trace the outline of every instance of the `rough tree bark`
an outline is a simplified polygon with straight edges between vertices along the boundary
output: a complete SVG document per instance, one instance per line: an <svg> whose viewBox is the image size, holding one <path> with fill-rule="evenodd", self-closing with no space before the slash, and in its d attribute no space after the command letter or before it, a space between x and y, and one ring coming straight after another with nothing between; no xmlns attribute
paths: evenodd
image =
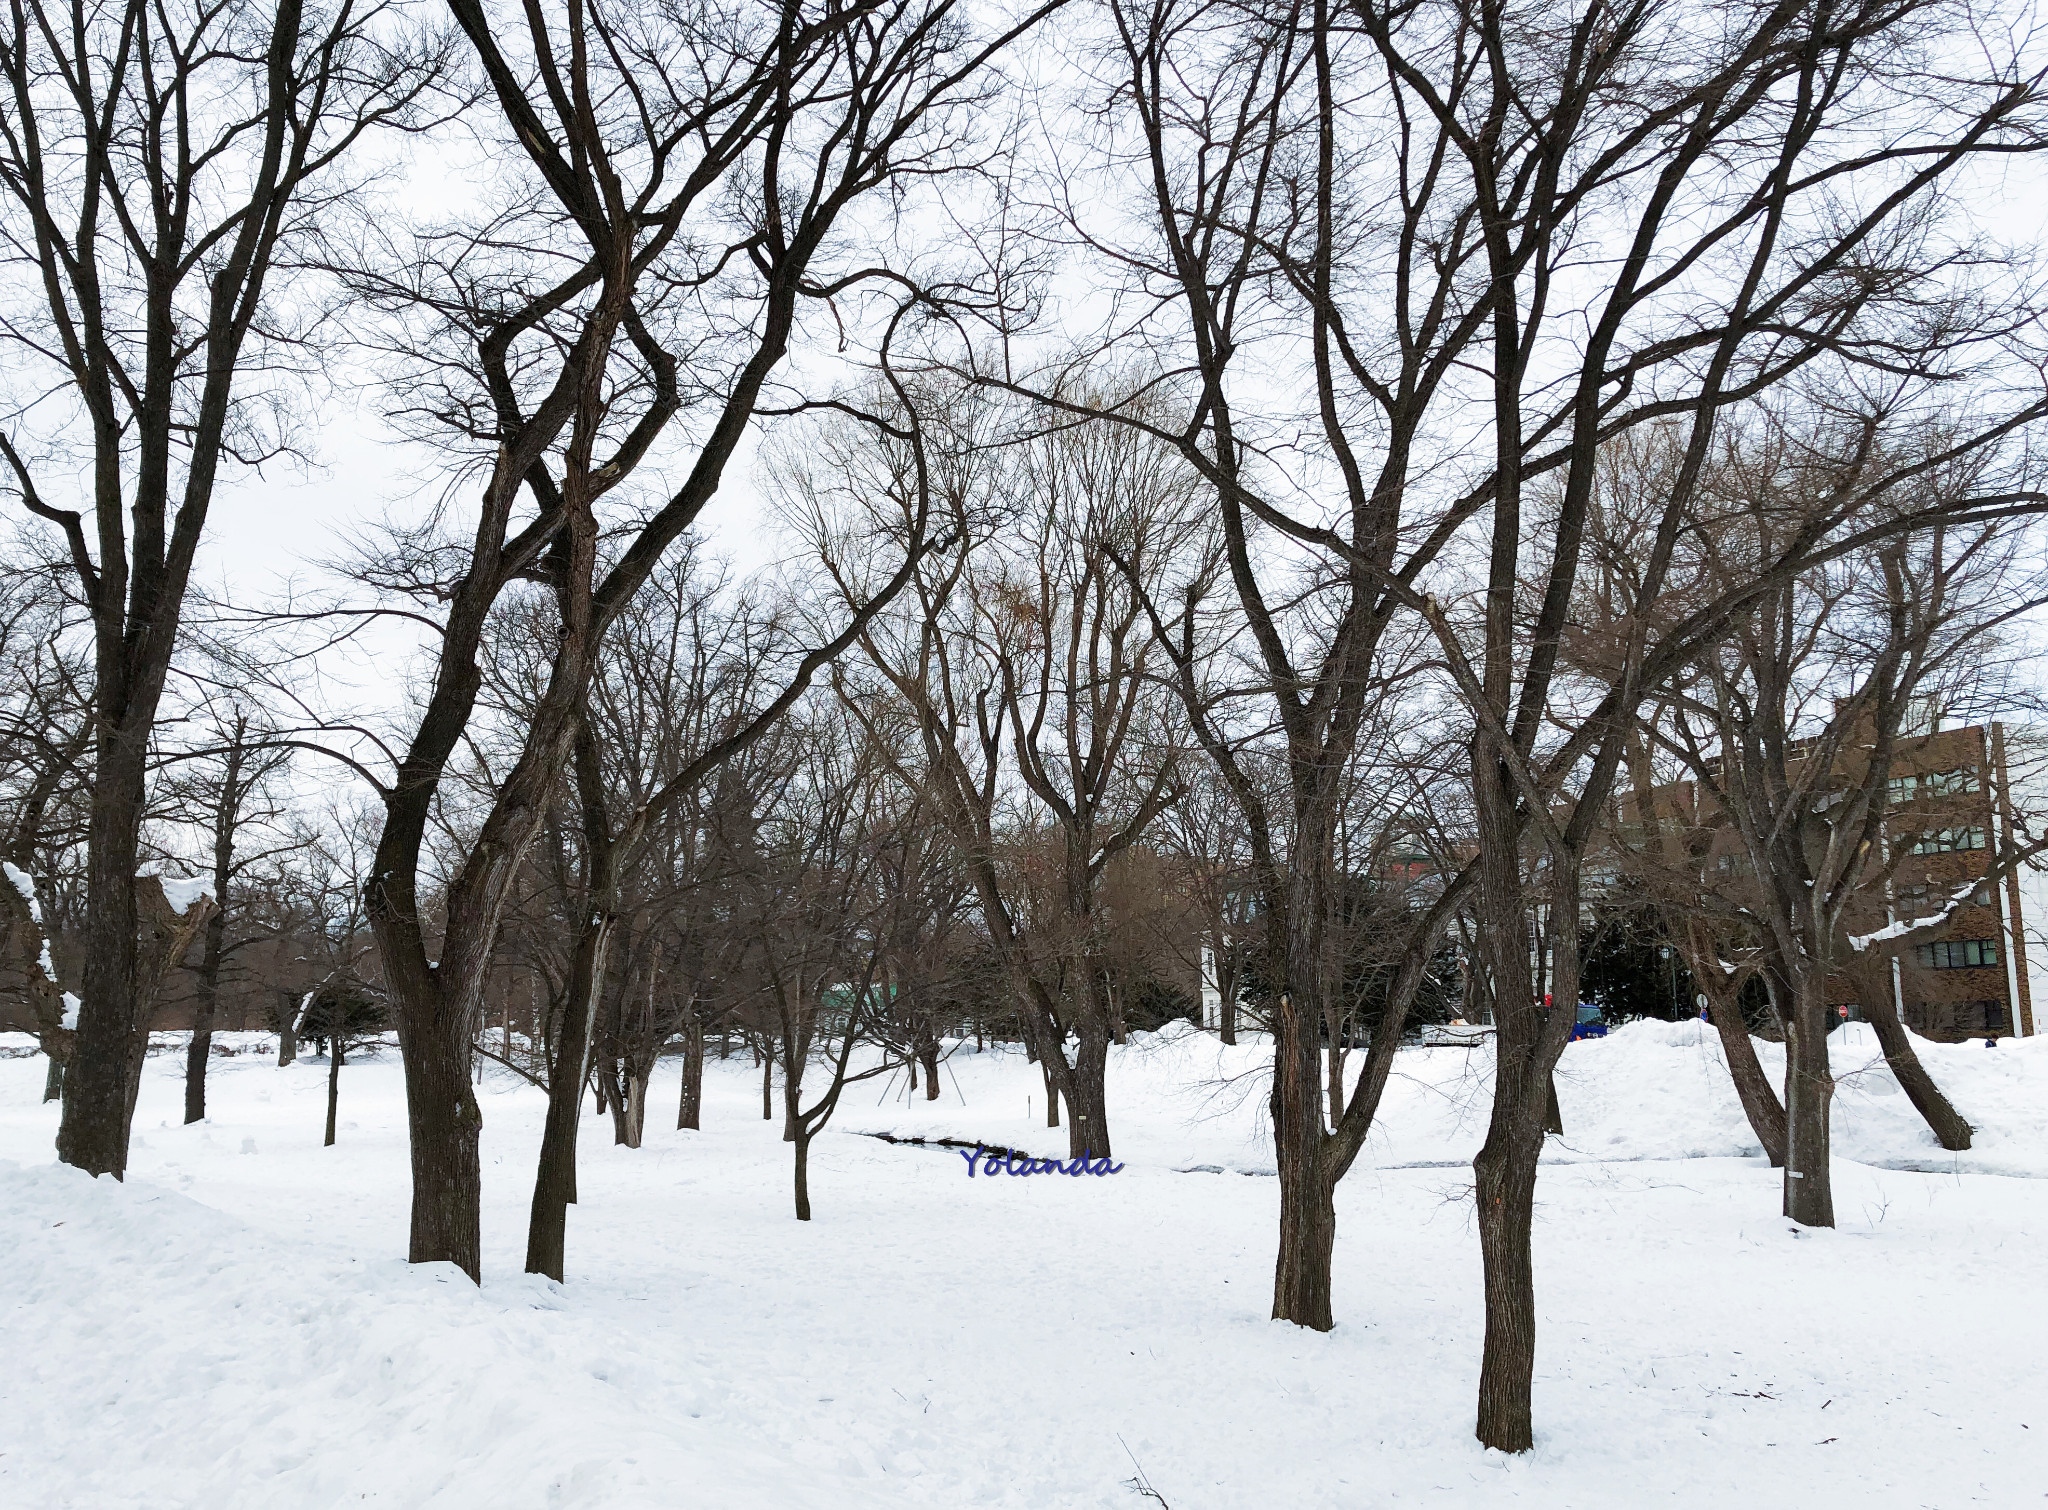
<svg viewBox="0 0 2048 1510"><path fill-rule="evenodd" d="M1721 1043L1723 1056L1747 1119L1773 1169L1785 1166L1788 1133L1784 1106L1758 1060L1753 1039L1740 1006L1739 988L1731 988L1717 959L1688 948L1687 967L1708 999L1707 1013Z"/></svg>
<svg viewBox="0 0 2048 1510"><path fill-rule="evenodd" d="M264 294L276 257L317 216L297 212L300 190L343 159L362 132L404 113L436 67L414 68L410 43L381 37L370 65L364 30L389 24L354 6L308 14L301 0L256 8L157 8L142 0L65 7L28 0L0 24L0 109L6 116L0 190L10 248L36 271L37 319L8 321L10 357L48 365L25 381L66 395L79 421L56 454L89 456L86 512L46 502L21 448L0 432L0 451L27 509L61 529L94 629L92 800L88 824L80 1019L57 1141L59 1158L96 1175L125 1173L133 1043L149 1012L135 888L151 738L179 633L190 577L222 465L286 444L237 402L244 355L278 337L301 352L309 332L288 330ZM132 215L109 206L146 203L150 209Z"/></svg>
<svg viewBox="0 0 2048 1510"><path fill-rule="evenodd" d="M1783 1179L1783 1215L1807 1227L1833 1227L1835 1223L1831 1183L1831 1106L1835 1085L1829 1061L1829 1010L1824 974L1809 966L1792 981L1790 1010L1786 1015L1787 1068L1786 1073L1787 1140Z"/></svg>
<svg viewBox="0 0 2048 1510"><path fill-rule="evenodd" d="M1972 1146L1973 1129L1939 1088L1918 1055L1888 993L1876 993L1876 999L1865 1004L1866 1015L1877 1036L1887 1062L1908 1097L1946 1151L1964 1151Z"/></svg>
<svg viewBox="0 0 2048 1510"><path fill-rule="evenodd" d="M567 1207L577 1201L576 1155L583 1083L587 1074L597 992L603 977L612 930L608 917L601 926L584 930L571 963L570 983L549 1073L548 1104L530 1212L525 1270L564 1283Z"/></svg>
<svg viewBox="0 0 2048 1510"><path fill-rule="evenodd" d="M326 1118L323 1146L335 1146L336 1136L340 1072L345 1061L344 1039L337 1033L331 1033L329 1040L329 1070L327 1084Z"/></svg>
<svg viewBox="0 0 2048 1510"><path fill-rule="evenodd" d="M705 1048L702 1018L693 1007L686 1015L683 1022L684 1044L677 1128L681 1130L699 1130L701 1125L702 1094Z"/></svg>

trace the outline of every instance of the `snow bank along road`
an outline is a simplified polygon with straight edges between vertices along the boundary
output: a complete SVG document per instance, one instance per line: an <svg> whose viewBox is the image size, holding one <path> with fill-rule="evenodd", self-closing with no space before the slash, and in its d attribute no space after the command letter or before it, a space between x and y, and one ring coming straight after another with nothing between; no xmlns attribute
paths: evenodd
<svg viewBox="0 0 2048 1510"><path fill-rule="evenodd" d="M814 1222L791 1219L786 1150L743 1060L710 1066L704 1133L659 1131L676 1082L660 1081L646 1148L625 1151L591 1118L565 1288L519 1273L541 1098L509 1077L485 1082L486 1285L402 1261L407 1193L400 1072L392 1055L345 1069L340 1146L320 1148L325 1065L218 1060L208 1123L177 1127L179 1057L149 1060L129 1183L93 1182L50 1163L56 1108L40 1105L41 1061L0 1059L0 1507L303 1510L343 1507L1020 1507L1143 1507L1140 1472L1174 1510L1491 1505L1558 1507L2048 1507L2048 1041L1926 1049L1934 1070L1981 1132L1971 1154L1941 1154L1855 1028L1838 1035L1838 1231L1797 1233L1777 1216L1777 1178L1750 1150L1710 1034L1644 1024L1568 1050L1559 1086L1568 1135L1553 1146L1540 1188L1538 1450L1512 1461L1480 1450L1469 1435L1482 1323L1466 1168L1486 1120L1486 1051L1404 1051L1379 1137L1340 1194L1336 1332L1324 1337L1267 1321L1276 1197L1261 1121L1260 1049L1169 1031L1118 1051L1110 1087L1116 1178L967 1180L960 1158L852 1134L955 1136L1061 1157L1064 1135L1043 1129L1042 1081L1017 1053L956 1054L937 1103L866 1085L813 1152Z"/></svg>

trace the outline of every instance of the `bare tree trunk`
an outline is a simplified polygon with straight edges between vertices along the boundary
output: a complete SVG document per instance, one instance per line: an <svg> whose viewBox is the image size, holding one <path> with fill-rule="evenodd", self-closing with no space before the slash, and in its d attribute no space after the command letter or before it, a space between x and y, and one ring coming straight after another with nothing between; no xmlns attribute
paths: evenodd
<svg viewBox="0 0 2048 1510"><path fill-rule="evenodd" d="M215 1020L215 1004L204 991L195 1009L195 1020L186 1054L183 1121L188 1125L205 1119L205 1079Z"/></svg>
<svg viewBox="0 0 2048 1510"><path fill-rule="evenodd" d="M1754 1043L1735 992L1728 992L1722 1000L1710 996L1708 1011L1720 1040L1724 1059L1749 1124L1773 1168L1783 1168L1786 1156L1787 1127L1785 1109L1757 1057ZM1693 977L1700 980L1705 972L1695 968Z"/></svg>
<svg viewBox="0 0 2048 1510"><path fill-rule="evenodd" d="M1540 1097L1525 1073L1497 1075L1495 1095L1512 1097L1521 1114L1511 1119L1497 1116L1474 1166L1483 1269L1486 1321L1476 1434L1486 1446L1508 1452L1526 1451L1533 1445L1532 1390L1535 1350L1535 1314L1531 1246L1534 1192L1542 1134L1531 1096Z"/></svg>
<svg viewBox="0 0 2048 1510"><path fill-rule="evenodd" d="M1835 1085L1829 1062L1825 976L1819 968L1808 967L1803 978L1793 983L1791 1010L1786 1017L1788 1138L1784 1177L1784 1215L1806 1227L1834 1227L1831 1182L1830 1112Z"/></svg>
<svg viewBox="0 0 2048 1510"><path fill-rule="evenodd" d="M1579 879L1575 854L1551 849L1546 926L1551 962L1548 999L1539 1001L1531 973L1530 894L1524 884L1519 797L1497 745L1482 737L1473 746L1473 783L1479 835L1479 937L1495 1021L1496 1062L1493 1107L1486 1141L1474 1162L1486 1319L1475 1434L1490 1449L1518 1453L1532 1448L1536 1310L1531 1256L1534 1192L1552 1099L1554 1070L1572 1031L1579 988Z"/></svg>
<svg viewBox="0 0 2048 1510"><path fill-rule="evenodd" d="M204 952L199 977L199 989L192 1034L187 1048L184 1094L184 1121L187 1125L204 1120L206 1113L205 1093L206 1076L218 1006L218 987L225 943L226 914L224 905L218 905L206 923ZM217 890L226 890L221 877L226 865L216 865Z"/></svg>
<svg viewBox="0 0 2048 1510"><path fill-rule="evenodd" d="M310 993L295 999L288 997L281 1014L278 1050L278 1068L286 1067L294 1063L297 1055L297 1024L310 999Z"/></svg>
<svg viewBox="0 0 2048 1510"><path fill-rule="evenodd" d="M325 1131L323 1146L334 1146L336 1140L339 1078L344 1061L344 1053L341 1037L332 1034L329 1039L329 1066Z"/></svg>
<svg viewBox="0 0 2048 1510"><path fill-rule="evenodd" d="M1041 1056L1039 1062L1046 1095L1046 1125L1049 1130L1061 1127L1060 1094L1055 1078L1055 1073L1045 1058Z"/></svg>
<svg viewBox="0 0 2048 1510"><path fill-rule="evenodd" d="M645 1109L648 1078L637 1066L629 1065L626 1074L625 1097L625 1135L623 1139L624 1145L635 1150L641 1148L644 1134Z"/></svg>
<svg viewBox="0 0 2048 1510"><path fill-rule="evenodd" d="M808 1154L811 1138L807 1131L800 1131L794 1140L794 1193L796 1218L801 1221L811 1221L812 1213L808 1190Z"/></svg>
<svg viewBox="0 0 2048 1510"><path fill-rule="evenodd" d="M139 1016L128 1045L122 1126L131 1126L146 1058L150 1021L169 972L181 962L196 933L209 921L214 912L212 900L202 895L190 903L183 914L174 910L157 876L140 876L133 881L138 916L146 926L137 944L135 983Z"/></svg>
<svg viewBox="0 0 2048 1510"><path fill-rule="evenodd" d="M702 1089L705 1058L705 1042L701 1019L693 1009L686 1017L683 1025L685 1038L677 1129L682 1130L699 1130L701 1126Z"/></svg>
<svg viewBox="0 0 2048 1510"><path fill-rule="evenodd" d="M471 1083L469 1015L430 982L423 989L431 995L399 1013L406 1086L412 1185L408 1262L451 1262L480 1284L481 1112ZM395 995L407 990L403 976L393 982Z"/></svg>
<svg viewBox="0 0 2048 1510"><path fill-rule="evenodd" d="M220 976L224 959L228 896L233 877L236 839L249 786L244 777L249 754L247 715L236 713L213 813L213 853L212 886L215 909L206 926L194 1026L187 1052L184 1121L188 1125L205 1117L205 1082L218 1004Z"/></svg>
<svg viewBox="0 0 2048 1510"><path fill-rule="evenodd" d="M628 1084L629 1076L622 1061L607 1055L600 1063L599 1074L604 1083L607 1106L612 1120L615 1146L631 1147L631 1113Z"/></svg>
<svg viewBox="0 0 2048 1510"><path fill-rule="evenodd" d="M924 1049L922 1055L925 1071L926 1101L933 1101L939 1098L940 1092L938 1079L939 1057L939 1049L935 1040Z"/></svg>
<svg viewBox="0 0 2048 1510"><path fill-rule="evenodd" d="M1547 1135L1563 1136L1564 1132L1561 1110L1556 1091L1555 1076L1554 1070L1547 1078L1547 1094L1545 1118L1545 1131Z"/></svg>
<svg viewBox="0 0 2048 1510"><path fill-rule="evenodd" d="M138 917L135 875L143 802L147 731L125 719L104 728L99 741L89 821L86 904L83 925L82 1008L65 1083L57 1147L59 1159L95 1175L125 1176L129 1137L129 1085L140 1066L131 1067L146 1039L145 1008L138 989ZM100 663L103 682L124 670L103 647ZM102 717L115 694L114 687L101 686Z"/></svg>
<svg viewBox="0 0 2048 1510"><path fill-rule="evenodd" d="M1965 1151L1972 1146L1973 1128L1959 1113L1936 1084L1918 1056L1887 992L1876 1002L1865 1005L1868 1017L1878 1037L1886 1059L1909 1099L1946 1151Z"/></svg>
<svg viewBox="0 0 2048 1510"><path fill-rule="evenodd" d="M61 1099L64 1077L64 1066L55 1056L49 1056L46 1071L46 1078L43 1099L45 1104Z"/></svg>
<svg viewBox="0 0 2048 1510"><path fill-rule="evenodd" d="M530 1213L525 1272L542 1274L560 1283L565 1281L566 1209L578 1199L576 1167L582 1085L587 1073L597 987L602 975L611 929L609 918L584 932L572 964L570 984L549 1072L549 1097Z"/></svg>
<svg viewBox="0 0 2048 1510"><path fill-rule="evenodd" d="M761 1055L763 1120L773 1120L772 1074L773 1070L773 1056L765 1053Z"/></svg>
<svg viewBox="0 0 2048 1510"><path fill-rule="evenodd" d="M1075 1063L1065 1080L1064 1093L1068 1102L1070 1158L1099 1158L1113 1154L1106 1107L1106 1064L1109 1041L1108 1023L1098 1019L1081 1022L1077 1029L1078 1044Z"/></svg>
<svg viewBox="0 0 2048 1510"><path fill-rule="evenodd" d="M1271 1110L1281 1200L1272 1317L1319 1331L1333 1329L1331 1267L1335 1241L1334 1182L1326 1165L1322 1063L1317 1027L1322 1014L1300 988L1300 981L1315 979L1314 961L1304 961L1298 976L1290 965L1291 988L1280 995L1273 1014L1275 1065Z"/></svg>

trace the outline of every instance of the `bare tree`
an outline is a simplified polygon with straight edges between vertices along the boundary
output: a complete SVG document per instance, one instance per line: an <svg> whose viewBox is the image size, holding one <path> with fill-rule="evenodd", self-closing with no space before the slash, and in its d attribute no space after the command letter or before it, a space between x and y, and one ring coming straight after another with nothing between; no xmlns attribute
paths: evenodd
<svg viewBox="0 0 2048 1510"><path fill-rule="evenodd" d="M1528 1228L1553 1070L1573 1013L1547 1009L1531 979L1530 905L1545 907L1556 931L1554 1003L1576 1001L1579 868L1621 760L1620 733L1642 699L1732 614L1873 512L1868 491L1836 499L1756 585L1694 608L1657 642L1641 623L1616 680L1565 713L1558 663L1586 541L1586 512L1603 443L1659 418L1680 423L1686 460L1646 541L1643 598L1661 600L1719 413L1804 374L1874 363L1866 411L1908 404L2033 319L2025 295L1953 270L1933 206L1973 161L2037 146L2039 95L2025 56L1988 57L1969 77L1936 76L1920 10L1884 4L1729 12L1702 28L1658 0L1590 8L1302 3L1259 9L1159 0L1116 7L1120 46L1104 172L1130 167L1151 239L1121 238L1109 249L1150 312L1136 332L1180 409L1154 428L1213 489L1226 543L1223 564L1287 740L1286 831L1247 815L1263 864L1277 996L1275 1128L1283 1205L1274 1315L1328 1327L1329 1189L1354 1155L1377 1096L1371 1057L1334 1141L1321 1128L1316 1032L1330 988L1331 838L1360 705L1381 677L1386 628L1409 613L1429 624L1472 725L1473 860L1440 898L1448 911L1475 889L1478 952L1499 1033L1493 1123L1475 1169L1489 1316L1477 1435L1496 1449L1528 1449L1535 1323ZM1448 913L1420 912L1396 980L1421 979ZM1966 444L2011 431L2043 412L2028 395L1985 411ZM1058 375L1035 385L1042 400L1077 414L1088 408ZM1984 510L2033 505L2025 482L1975 498ZM1228 742L1203 738L1221 766Z"/></svg>
<svg viewBox="0 0 2048 1510"><path fill-rule="evenodd" d="M1893 1007L1892 959L1947 928L1957 909L2004 873L1976 874L1936 847L1976 834L1989 849L1988 751L1980 750L1953 790L1928 786L1923 768L1938 737L1928 724L1929 710L1962 702L1964 684L1996 685L1989 673L2012 623L2044 601L2040 584L2018 559L2023 531L2000 522L1905 535L1814 569L1773 590L1732 626L1729 638L1698 658L1650 729L1661 747L1679 758L1699 793L1698 823L1723 827L1729 842L1704 845L1703 889L1724 917L1744 924L1738 947L1754 954L1769 982L1787 1042L1784 1214L1806 1225L1833 1225L1829 1148L1831 990L1847 972L1905 1089L1945 1147L1967 1148L1971 1131L1920 1065ZM1785 505L1787 496L1841 481L1813 468L1805 454L1751 440L1728 461L1728 525L1745 537L1723 545L1721 570L1737 576L1777 548L1779 530L1808 511ZM1991 456L1927 474L1923 489L1973 495ZM1903 873L1924 899L1931 880L1943 894L1937 904L1898 908L1895 885ZM1999 858L2007 869L2029 857L2015 850Z"/></svg>
<svg viewBox="0 0 2048 1510"><path fill-rule="evenodd" d="M180 753L160 799L175 822L196 823L204 832L214 909L207 920L196 970L196 1003L185 1068L184 1119L189 1125L206 1117L206 1073L218 1011L223 972L234 956L269 935L244 916L244 877L304 842L278 828L286 813L282 795L270 786L283 770L292 752L274 745L247 705L233 703L210 710L208 736L201 748Z"/></svg>
<svg viewBox="0 0 2048 1510"><path fill-rule="evenodd" d="M604 635L712 498L794 344L806 309L856 316L869 289L884 289L883 324L907 297L852 211L972 161L972 108L991 59L1042 13L983 36L946 0L800 9L737 0L715 12L580 5L519 9L454 0L453 11L484 78L517 188L505 216L424 235L358 283L390 309L406 401L441 444L473 448L482 481L468 538L423 537L368 575L436 615L434 662L417 723L385 792L387 815L369 905L404 1044L413 1175L410 1257L479 1272L479 1109L467 1073L507 892L566 768L580 772L597 758L583 710ZM442 884L440 939L431 940L422 894L421 857L441 781L476 709L479 649L495 612L528 583L553 620L554 658L513 762ZM609 918L599 909L568 1017L584 1015L601 970ZM589 829L595 896L610 892L603 824ZM679 483L650 494L653 455Z"/></svg>
<svg viewBox="0 0 2048 1510"><path fill-rule="evenodd" d="M25 507L61 530L94 631L94 751L80 1023L58 1139L60 1157L97 1175L126 1169L126 1085L139 1070L123 1056L138 1052L145 972L135 884L151 733L178 638L193 563L222 468L251 465L290 449L286 391L252 369L290 370L304 325L303 302L278 287L272 273L317 233L324 209L346 191L352 148L374 127L410 123L441 71L432 49L422 50L384 5L171 5L24 0L0 25L0 207L12 280L1 334L17 366L17 417L0 448ZM78 507L55 479L73 468L88 476Z"/></svg>
<svg viewBox="0 0 2048 1510"><path fill-rule="evenodd" d="M9 996L19 996L48 1061L44 1100L57 1100L74 1038L60 977L60 891L57 872L84 832L89 795L84 764L91 744L90 666L74 644L78 612L61 591L60 567L12 569L0 576L0 801L6 802L0 849L7 885L0 888L0 966Z"/></svg>
<svg viewBox="0 0 2048 1510"><path fill-rule="evenodd" d="M951 829L1048 1086L1065 1103L1071 1154L1099 1157L1112 1151L1104 1084L1108 1048L1116 1033L1097 898L1107 866L1136 845L1178 794L1174 743L1151 672L1155 648L1143 594L1172 559L1179 526L1170 454L1141 436L1102 429L1068 429L999 449L962 426L946 473L949 504L965 544L918 575L913 608L864 632L860 646L880 680L868 690L841 683L878 749L891 752L899 777L922 794ZM909 510L904 463L883 460L870 478L869 508ZM1016 467L1014 490L997 487L996 468Z"/></svg>

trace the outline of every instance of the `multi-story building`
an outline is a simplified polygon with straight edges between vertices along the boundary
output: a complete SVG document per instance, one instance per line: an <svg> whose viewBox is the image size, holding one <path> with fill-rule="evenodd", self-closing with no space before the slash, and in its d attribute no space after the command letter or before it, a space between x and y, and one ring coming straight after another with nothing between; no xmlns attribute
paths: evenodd
<svg viewBox="0 0 2048 1510"><path fill-rule="evenodd" d="M1830 1002L1847 1017L1861 1016L1871 991L1884 990L1902 1021L1924 1036L1945 1041L2033 1034L2036 1000L2048 997L2048 875L2029 865L1999 862L2030 853L2048 825L2048 731L1993 724L1927 730L1900 740L1892 756L1879 863L1869 868L1873 878L1847 911L1844 963L1829 985ZM1690 781L1657 790L1655 808L1706 840L1699 862L1729 877L1741 877L1749 865L1740 843ZM1812 823L1812 844L1825 843L1832 782L1822 781ZM1618 884L1624 868L1611 856L1589 860L1587 879ZM1887 951L1883 943L1936 916L1943 920L1931 936ZM1837 757L1844 767L1866 759L1867 749L1852 746ZM1622 821L1637 833L1631 799L1624 799ZM1787 752L1796 763L1812 746L1804 741Z"/></svg>
<svg viewBox="0 0 2048 1510"><path fill-rule="evenodd" d="M1950 1039L2033 1034L2035 993L2048 989L2048 938L2041 934L2048 894L2041 873L2022 864L1995 878L1995 856L2018 854L2040 826L2039 781L2027 779L2037 759L2034 731L1993 724L1938 730L1908 741L1894 758L1887 802L1886 843L1892 845L1886 919L1900 924L1947 911L1947 924L1934 939L1913 945L1896 960L1891 973L1894 1004L1908 1025L1929 1038ZM1854 1007L1854 993L1845 983L1830 994Z"/></svg>

